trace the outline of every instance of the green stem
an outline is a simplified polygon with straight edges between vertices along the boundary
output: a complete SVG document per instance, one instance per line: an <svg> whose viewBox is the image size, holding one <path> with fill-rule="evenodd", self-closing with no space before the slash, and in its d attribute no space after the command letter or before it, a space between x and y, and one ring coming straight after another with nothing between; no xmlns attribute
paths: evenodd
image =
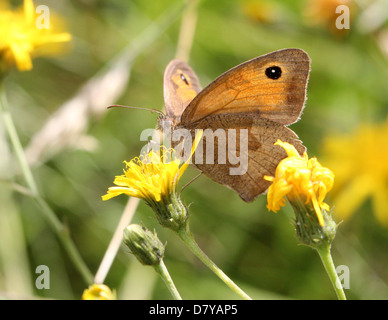
<svg viewBox="0 0 388 320"><path fill-rule="evenodd" d="M38 195L37 187L31 172L26 158L19 138L11 115L8 108L8 104L5 95L4 84L0 80L0 92L1 96L0 105L1 110L4 124L17 157L20 167L28 185L31 191L34 196Z"/></svg>
<svg viewBox="0 0 388 320"><path fill-rule="evenodd" d="M50 207L40 195L35 181L28 163L11 115L9 111L8 104L6 100L4 89L4 85L0 80L0 109L4 124L16 156L25 179L32 196L40 208L42 213L45 217L57 235L74 264L87 284L93 283L93 276L78 252L67 231Z"/></svg>
<svg viewBox="0 0 388 320"><path fill-rule="evenodd" d="M330 279L337 296L339 300L346 300L346 297L340 281L337 274L334 263L333 262L330 250L330 244L326 244L316 248L327 273Z"/></svg>
<svg viewBox="0 0 388 320"><path fill-rule="evenodd" d="M182 299L176 287L175 286L173 281L163 261L163 259L161 259L159 264L155 265L154 267L157 272L161 277L166 285L171 294L175 300L182 300Z"/></svg>
<svg viewBox="0 0 388 320"><path fill-rule="evenodd" d="M186 6L182 16L181 24L178 42L177 47L176 55L175 57L182 60L187 62L189 59L191 49L196 28L198 9L199 0L186 0Z"/></svg>
<svg viewBox="0 0 388 320"><path fill-rule="evenodd" d="M198 258L210 269L230 288L241 297L245 300L253 300L249 296L234 283L215 263L202 251L194 239L187 226L186 228L183 227L178 230L178 235L183 241Z"/></svg>
<svg viewBox="0 0 388 320"><path fill-rule="evenodd" d="M70 236L68 228L60 222L60 220L56 217L55 213L43 198L38 195L35 200L41 209L45 217L57 235L65 250L69 256L73 264L80 273L86 283L89 284L93 283L93 275L82 258L80 254Z"/></svg>

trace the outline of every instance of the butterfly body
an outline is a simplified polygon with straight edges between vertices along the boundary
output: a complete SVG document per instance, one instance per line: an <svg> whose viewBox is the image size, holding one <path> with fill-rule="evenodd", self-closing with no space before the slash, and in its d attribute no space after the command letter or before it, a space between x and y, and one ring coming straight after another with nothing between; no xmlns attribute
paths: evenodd
<svg viewBox="0 0 388 320"><path fill-rule="evenodd" d="M282 148L274 145L277 139L292 143L301 154L306 150L295 133L286 126L298 121L304 106L307 84L310 68L310 60L306 52L299 49L283 49L255 58L239 65L224 73L202 90L196 75L184 61L174 60L167 66L164 77L164 91L166 110L166 117L160 118L159 125L162 129L175 131L181 129L188 130L193 138L198 129L205 130L202 150L210 151L209 160L194 157L194 165L212 179L235 190L244 201L250 202L269 187L269 182L263 179L263 175L273 175L277 165L286 155ZM239 159L244 160L243 164L235 162Z"/></svg>

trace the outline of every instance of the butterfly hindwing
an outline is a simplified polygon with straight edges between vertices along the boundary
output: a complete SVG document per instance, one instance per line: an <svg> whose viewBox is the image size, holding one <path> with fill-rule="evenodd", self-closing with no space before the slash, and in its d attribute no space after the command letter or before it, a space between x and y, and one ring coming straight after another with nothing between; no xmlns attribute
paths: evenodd
<svg viewBox="0 0 388 320"><path fill-rule="evenodd" d="M205 128L202 140L193 157L193 164L213 180L234 189L244 201L250 202L269 187L270 183L263 179L264 175L274 176L278 163L287 156L286 152L279 146L274 145L278 138L295 146L299 153L303 154L305 148L292 130L270 120L260 118L256 115L244 116L225 115L219 114L203 119L190 128L193 138L196 130Z"/></svg>

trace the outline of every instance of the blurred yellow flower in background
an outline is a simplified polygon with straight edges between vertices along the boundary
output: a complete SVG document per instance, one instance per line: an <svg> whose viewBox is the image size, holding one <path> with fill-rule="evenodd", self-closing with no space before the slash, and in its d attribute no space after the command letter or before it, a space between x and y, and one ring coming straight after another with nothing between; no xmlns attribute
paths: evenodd
<svg viewBox="0 0 388 320"><path fill-rule="evenodd" d="M346 34L350 30L346 29L338 29L336 26L336 21L340 14L336 12L337 7L344 5L348 7L350 15L354 17L355 6L352 0L311 0L307 3L304 15L308 24L314 26L319 26L325 28L332 33L338 35L342 35Z"/></svg>
<svg viewBox="0 0 388 320"><path fill-rule="evenodd" d="M309 159L306 152L302 158L293 145L279 140L275 144L284 148L288 156L279 163L276 169L275 177L265 176L264 179L273 182L268 190L267 196L268 204L267 206L268 210L276 212L280 207L285 205L285 196L291 202L302 202L307 205L312 205L317 216L320 225L324 226L324 219L321 212L321 208L329 212L330 206L323 202L327 193L332 189L334 182L334 175L329 169L322 167L315 157Z"/></svg>
<svg viewBox="0 0 388 320"><path fill-rule="evenodd" d="M265 23L270 23L275 21L277 13L276 8L277 4L272 1L264 0L244 0L241 4L241 8L243 13L251 19L258 22Z"/></svg>
<svg viewBox="0 0 388 320"><path fill-rule="evenodd" d="M327 137L324 143L323 149L325 160L336 173L336 187L333 191L333 195L336 209L335 214L341 219L348 219L350 215L356 212L367 199L371 199L373 210L379 222L388 227L388 119L384 123L378 124L362 124L353 133L338 135L334 135Z"/></svg>
<svg viewBox="0 0 388 320"><path fill-rule="evenodd" d="M94 284L90 286L89 287L89 288L84 290L82 297L82 300L115 300L116 296L115 292L112 292L111 289L107 286L103 284Z"/></svg>
<svg viewBox="0 0 388 320"><path fill-rule="evenodd" d="M21 71L32 70L32 57L34 56L54 54L59 53L62 47L57 47L61 43L71 41L71 35L66 32L55 32L60 23L60 19L56 18L50 13L49 18L50 20L48 29L38 27L36 22L37 16L35 12L35 8L32 0L24 0L24 6L11 11L8 5L4 3L0 6L0 72L7 70L14 65Z"/></svg>

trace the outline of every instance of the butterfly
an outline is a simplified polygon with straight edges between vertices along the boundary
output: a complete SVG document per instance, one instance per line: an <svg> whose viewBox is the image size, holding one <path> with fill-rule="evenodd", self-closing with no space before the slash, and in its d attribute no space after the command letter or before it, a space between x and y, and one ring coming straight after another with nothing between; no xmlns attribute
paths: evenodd
<svg viewBox="0 0 388 320"><path fill-rule="evenodd" d="M196 75L188 64L180 60L172 60L165 69L164 78L164 98L166 115L159 117L159 127L165 131L169 125L173 132L180 129L188 130L193 137L198 129L215 132L228 132L223 136L204 136L202 150L210 150L212 162L195 159L194 164L198 169L213 180L236 191L244 201L251 202L260 194L266 191L271 182L262 179L266 175L273 176L279 162L287 156L281 147L273 144L279 139L294 145L300 154L304 153L305 149L298 137L288 126L299 120L306 100L306 91L310 68L310 59L307 53L300 49L283 49L260 56L245 62L225 72L203 89ZM231 174L231 170L238 168L236 161L238 158L247 160L240 174ZM229 154L228 148L234 144L236 149ZM220 147L231 157L219 153ZM227 145L222 147L221 142Z"/></svg>

